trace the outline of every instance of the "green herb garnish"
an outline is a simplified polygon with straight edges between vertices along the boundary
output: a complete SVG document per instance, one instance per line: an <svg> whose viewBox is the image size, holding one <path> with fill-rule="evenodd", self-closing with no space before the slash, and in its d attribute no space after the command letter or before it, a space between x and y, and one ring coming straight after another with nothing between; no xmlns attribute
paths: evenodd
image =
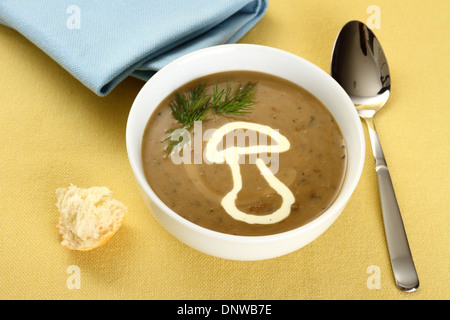
<svg viewBox="0 0 450 320"><path fill-rule="evenodd" d="M233 94L232 89L230 82L228 82L226 89L219 90L217 84L212 97L212 109L218 114L226 114L240 116L250 112L253 108L252 107L255 103L252 97L256 90L256 84L247 83L244 87L239 89Z"/></svg>
<svg viewBox="0 0 450 320"><path fill-rule="evenodd" d="M184 128L188 130L193 126L195 121L203 121L210 106L211 96L205 94L205 88L206 82L199 86L194 88L187 94L181 95L183 94L176 93L175 99L169 105L172 111L173 116L175 117L182 126Z"/></svg>
<svg viewBox="0 0 450 320"><path fill-rule="evenodd" d="M244 87L233 90L232 83L228 82L225 89L220 89L217 84L211 94L207 94L205 88L207 81L192 89L187 93L182 94L177 92L174 99L169 104L172 114L179 123L183 129L187 130L191 129L196 121L207 121L208 113L223 114L234 116L242 116L252 111L255 103L253 96L256 91L256 83L247 83ZM170 136L162 141L169 141L166 151L168 157L172 152L175 147L180 148L179 144L183 141L182 136L177 140ZM167 132L172 134L174 130L170 130Z"/></svg>

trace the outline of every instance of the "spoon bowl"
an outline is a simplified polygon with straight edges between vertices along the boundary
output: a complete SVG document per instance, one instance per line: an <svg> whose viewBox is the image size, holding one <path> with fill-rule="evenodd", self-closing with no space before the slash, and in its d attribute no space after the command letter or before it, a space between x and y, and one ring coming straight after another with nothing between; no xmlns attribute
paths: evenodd
<svg viewBox="0 0 450 320"><path fill-rule="evenodd" d="M365 25L357 21L351 21L344 26L339 34L334 47L332 59L331 70L332 77L343 87L354 103L359 113L363 117L371 117L383 107L387 101L390 93L391 81L388 63L380 43L371 30Z"/></svg>
<svg viewBox="0 0 450 320"><path fill-rule="evenodd" d="M373 120L374 115L386 104L389 97L391 88L391 80L388 63L380 43L374 34L364 23L357 21L350 21L342 29L338 35L333 50L331 65L331 75L343 88L351 98L361 118L365 120L367 125L375 161L385 232L393 271L397 287L401 290L407 292L415 291L419 286L419 282L406 235L401 214L399 209L390 175Z"/></svg>

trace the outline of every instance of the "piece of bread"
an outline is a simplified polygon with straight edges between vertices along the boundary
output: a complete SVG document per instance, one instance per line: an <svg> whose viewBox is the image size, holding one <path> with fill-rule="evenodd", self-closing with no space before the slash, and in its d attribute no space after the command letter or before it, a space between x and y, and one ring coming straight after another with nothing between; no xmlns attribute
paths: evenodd
<svg viewBox="0 0 450 320"><path fill-rule="evenodd" d="M57 198L56 206L60 213L59 222L57 226L59 232L62 236L62 240L61 244L68 249L84 251L93 249L107 242L116 232L122 224L127 208L120 202L112 197L112 192L106 187L93 187L86 189L77 187L72 184L67 188L59 188L56 190Z"/></svg>

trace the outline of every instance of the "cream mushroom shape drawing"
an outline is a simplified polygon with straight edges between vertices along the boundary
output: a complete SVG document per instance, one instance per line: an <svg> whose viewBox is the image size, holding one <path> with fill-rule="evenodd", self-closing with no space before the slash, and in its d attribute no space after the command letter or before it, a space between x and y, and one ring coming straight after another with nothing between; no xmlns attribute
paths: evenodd
<svg viewBox="0 0 450 320"><path fill-rule="evenodd" d="M266 181L282 198L282 204L275 212L265 215L255 215L246 213L238 209L235 202L238 194L242 187L242 177L240 171L239 158L244 155L267 153L280 153L289 150L290 146L289 140L278 132L269 126L249 122L239 121L228 123L217 129L213 134L206 145L205 156L208 161L212 163L225 163L230 166L233 180L233 187L231 191L223 197L221 204L227 213L235 219L251 224L272 224L280 221L290 215L291 207L295 200L294 196L290 189L278 179L270 169L266 165L262 159L257 157L255 163ZM237 146L233 146L218 150L217 146L228 133L240 129L253 130L266 135L277 142L277 144L265 145Z"/></svg>

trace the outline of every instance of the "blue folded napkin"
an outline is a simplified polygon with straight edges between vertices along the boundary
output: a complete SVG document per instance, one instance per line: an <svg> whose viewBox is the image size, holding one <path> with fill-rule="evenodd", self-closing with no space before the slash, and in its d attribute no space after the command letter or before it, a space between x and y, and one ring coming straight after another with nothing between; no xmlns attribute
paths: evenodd
<svg viewBox="0 0 450 320"><path fill-rule="evenodd" d="M117 84L130 75L146 80L168 63L185 54L195 50L215 45L236 42L260 20L266 11L269 0L112 0L108 1L92 0L0 0L0 23L16 30L36 45L86 86L100 96L107 95Z"/></svg>

